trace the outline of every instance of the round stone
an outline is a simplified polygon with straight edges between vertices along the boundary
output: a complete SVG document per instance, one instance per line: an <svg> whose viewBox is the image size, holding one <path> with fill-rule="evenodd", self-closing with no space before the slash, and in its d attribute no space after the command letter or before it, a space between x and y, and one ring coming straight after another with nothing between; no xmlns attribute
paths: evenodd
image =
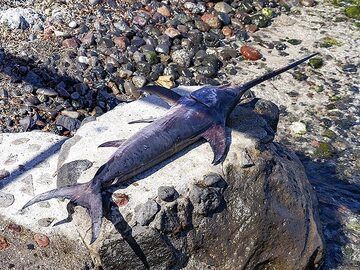
<svg viewBox="0 0 360 270"><path fill-rule="evenodd" d="M168 202L174 201L179 195L178 193L173 186L160 186L158 189L158 197L162 200Z"/></svg>

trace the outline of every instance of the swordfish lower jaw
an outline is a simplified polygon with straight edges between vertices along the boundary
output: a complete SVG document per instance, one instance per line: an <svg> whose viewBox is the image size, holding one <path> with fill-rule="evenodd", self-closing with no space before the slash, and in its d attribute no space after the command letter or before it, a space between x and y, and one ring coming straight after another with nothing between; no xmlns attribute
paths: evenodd
<svg viewBox="0 0 360 270"><path fill-rule="evenodd" d="M239 102L242 96L246 91L255 86L278 75L291 69L294 68L299 65L313 57L317 55L318 55L318 53L314 53L312 54L307 56L290 64L276 70L272 71L254 79L239 86L240 87L228 88L229 89L230 89L235 93L237 102Z"/></svg>
<svg viewBox="0 0 360 270"><path fill-rule="evenodd" d="M81 206L87 209L91 219L92 233L90 244L91 244L99 237L102 222L103 208L101 190L97 190L94 185L93 186L91 181L87 183L66 186L51 190L47 192L37 195L23 206L22 209L24 209L36 203L48 200L55 198L61 198L70 200L73 204ZM72 215L69 211L69 217Z"/></svg>

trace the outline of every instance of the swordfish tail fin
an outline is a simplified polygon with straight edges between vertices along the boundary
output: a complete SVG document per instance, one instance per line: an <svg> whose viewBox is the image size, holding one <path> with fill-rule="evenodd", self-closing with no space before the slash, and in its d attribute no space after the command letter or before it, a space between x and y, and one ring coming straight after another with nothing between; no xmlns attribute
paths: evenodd
<svg viewBox="0 0 360 270"><path fill-rule="evenodd" d="M276 70L268 73L252 80L248 82L247 82L239 87L240 95L244 93L244 92L252 87L272 78L297 66L315 56L319 54L318 53L314 53L312 54L292 63L286 66Z"/></svg>
<svg viewBox="0 0 360 270"><path fill-rule="evenodd" d="M67 186L66 186L51 190L47 192L37 195L23 206L22 209L24 209L36 203L44 201L55 198L62 198L69 199L73 204L81 206L87 209L91 218L92 228L92 236L90 244L96 240L99 235L102 222L103 210L102 199L100 190L94 190L91 185L91 182Z"/></svg>

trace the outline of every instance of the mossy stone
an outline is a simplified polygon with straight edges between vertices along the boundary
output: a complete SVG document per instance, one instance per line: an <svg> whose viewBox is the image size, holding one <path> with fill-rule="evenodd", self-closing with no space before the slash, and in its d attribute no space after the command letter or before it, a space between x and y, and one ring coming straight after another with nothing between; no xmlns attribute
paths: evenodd
<svg viewBox="0 0 360 270"><path fill-rule="evenodd" d="M320 47L327 48L334 46L341 46L342 44L342 43L338 41L334 38L330 37L325 37L321 40Z"/></svg>
<svg viewBox="0 0 360 270"><path fill-rule="evenodd" d="M329 129L328 129L324 131L322 135L322 136L332 139L336 137L336 133L333 131Z"/></svg>
<svg viewBox="0 0 360 270"><path fill-rule="evenodd" d="M330 158L334 155L334 151L330 144L329 144L325 142L321 142L314 152L315 156L319 157L320 158Z"/></svg>
<svg viewBox="0 0 360 270"><path fill-rule="evenodd" d="M346 10L344 11L346 16L350 18L356 19L360 19L360 6L350 6L344 9Z"/></svg>
<svg viewBox="0 0 360 270"><path fill-rule="evenodd" d="M313 58L309 60L309 64L312 68L317 69L321 68L322 67L324 63L322 58L318 57L314 57L316 58Z"/></svg>
<svg viewBox="0 0 360 270"><path fill-rule="evenodd" d="M294 39L289 39L286 41L292 45L298 45L302 43L302 40Z"/></svg>

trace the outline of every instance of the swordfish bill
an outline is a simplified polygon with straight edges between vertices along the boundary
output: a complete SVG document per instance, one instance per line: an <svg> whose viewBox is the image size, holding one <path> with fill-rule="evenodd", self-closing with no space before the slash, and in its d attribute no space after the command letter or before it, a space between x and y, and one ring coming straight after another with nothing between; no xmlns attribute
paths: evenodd
<svg viewBox="0 0 360 270"><path fill-rule="evenodd" d="M195 142L204 138L210 145L214 153L213 165L219 163L223 158L229 143L226 138L225 127L226 121L229 115L238 103L242 96L248 89L296 66L317 54L313 54L280 69L276 70L236 87L224 86L205 86L193 92L182 96L171 90L158 86L147 86L141 89L159 96L172 105L163 117L157 119L127 139L107 142L103 143L100 147L118 147L110 159L98 169L95 175L89 182L57 188L36 196L23 206L23 209L35 203L55 198L64 198L75 204L86 208L91 218L92 228L91 244L98 238L102 224L103 210L102 192L110 187L125 181L161 162Z"/></svg>

